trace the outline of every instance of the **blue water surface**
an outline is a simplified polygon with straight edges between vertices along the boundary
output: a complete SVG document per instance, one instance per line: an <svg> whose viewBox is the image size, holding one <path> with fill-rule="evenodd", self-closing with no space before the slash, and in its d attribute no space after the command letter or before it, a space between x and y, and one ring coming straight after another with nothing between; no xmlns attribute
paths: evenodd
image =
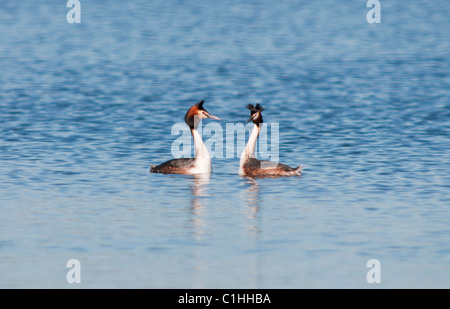
<svg viewBox="0 0 450 309"><path fill-rule="evenodd" d="M103 1L81 0L81 24L68 24L66 1L0 1L0 288L443 288L450 288L450 5L446 0L381 1L381 24L368 24L366 1L177 1L173 0ZM252 179L238 176L239 152L231 158L212 158L213 172L210 178L176 175L149 174L149 165L172 159L171 147L177 136L170 134L173 125L182 121L187 108L203 98L207 110L223 119L218 124L245 122L249 114L244 105L257 102L264 104L264 122L279 124L279 158L284 164L305 166L302 177ZM81 265L81 284L68 284L66 262L77 258ZM381 267L381 283L367 283L369 259L379 259Z"/></svg>

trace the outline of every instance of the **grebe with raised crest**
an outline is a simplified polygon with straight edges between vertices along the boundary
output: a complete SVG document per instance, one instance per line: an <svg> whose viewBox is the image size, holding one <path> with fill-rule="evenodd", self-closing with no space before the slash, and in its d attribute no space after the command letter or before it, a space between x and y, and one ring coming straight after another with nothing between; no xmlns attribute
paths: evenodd
<svg viewBox="0 0 450 309"><path fill-rule="evenodd" d="M260 126L263 122L262 114L260 113L265 109L259 104L254 105L249 103L246 107L250 110L250 117L247 121L253 121L254 125L246 146L241 156L240 160L239 175L252 177L257 176L288 176L301 175L302 166L300 165L296 169L284 164L265 160L259 160L255 158L255 150L256 144L260 131Z"/></svg>
<svg viewBox="0 0 450 309"><path fill-rule="evenodd" d="M195 154L195 158L183 158L173 159L159 165L151 165L150 172L153 173L176 174L195 174L210 173L212 172L211 163L211 158L207 149L197 129L200 119L208 118L217 120L221 119L213 115L203 108L204 100L202 100L190 108L185 115L185 122L190 128L194 140Z"/></svg>

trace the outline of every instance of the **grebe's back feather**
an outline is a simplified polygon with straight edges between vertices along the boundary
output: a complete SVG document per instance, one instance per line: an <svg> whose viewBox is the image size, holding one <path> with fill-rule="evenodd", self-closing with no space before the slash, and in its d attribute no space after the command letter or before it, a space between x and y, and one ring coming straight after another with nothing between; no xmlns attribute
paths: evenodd
<svg viewBox="0 0 450 309"><path fill-rule="evenodd" d="M293 168L285 164L264 160L259 160L255 158L247 158L242 167L245 176L290 176L301 175L302 165L298 166L297 168Z"/></svg>
<svg viewBox="0 0 450 309"><path fill-rule="evenodd" d="M178 159L173 159L163 163L159 165L151 165L151 167L150 172L154 173L175 174L182 174L186 173L195 166L195 158L180 158Z"/></svg>

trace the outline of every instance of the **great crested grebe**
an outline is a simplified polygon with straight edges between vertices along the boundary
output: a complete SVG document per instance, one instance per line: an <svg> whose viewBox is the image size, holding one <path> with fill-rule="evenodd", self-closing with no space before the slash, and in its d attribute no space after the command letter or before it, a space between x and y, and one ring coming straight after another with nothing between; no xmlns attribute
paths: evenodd
<svg viewBox="0 0 450 309"><path fill-rule="evenodd" d="M257 140L260 130L260 126L263 122L262 114L260 113L265 109L259 104L254 105L249 103L246 107L250 110L251 115L248 121L253 121L254 125L247 144L241 156L240 160L239 175L246 176L286 176L301 175L302 166L301 165L296 168L292 168L287 165L270 161L256 159L254 153Z"/></svg>
<svg viewBox="0 0 450 309"><path fill-rule="evenodd" d="M150 172L153 173L178 174L195 174L210 173L212 172L211 163L211 158L207 149L197 129L198 125L200 119L207 118L218 120L221 119L211 114L203 108L204 100L202 100L190 108L185 115L185 122L190 128L194 140L195 154L195 158L185 158L173 159L159 165L151 165Z"/></svg>

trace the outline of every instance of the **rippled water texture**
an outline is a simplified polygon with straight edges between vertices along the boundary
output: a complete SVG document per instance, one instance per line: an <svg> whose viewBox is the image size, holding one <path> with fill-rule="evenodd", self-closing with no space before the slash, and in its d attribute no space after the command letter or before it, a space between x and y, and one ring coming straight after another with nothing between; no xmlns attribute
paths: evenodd
<svg viewBox="0 0 450 309"><path fill-rule="evenodd" d="M381 24L368 24L366 1L97 1L81 0L81 24L68 24L65 1L42 0L38 1L1 1L0 11L0 287L43 288L391 288L450 288L450 69L450 7L448 1L382 1ZM294 166L305 165L302 177L267 179L248 179L237 175L240 152L232 158L213 158L213 173L210 178L149 173L149 165L172 159L170 149L177 136L170 134L173 125L182 121L188 106L204 98L206 110L224 119L218 124L245 122L249 117L245 104L259 102L265 105L264 122L279 124L279 161ZM82 284L68 284L66 278L68 259L80 260ZM366 279L368 259L378 259L381 264L381 284L369 284Z"/></svg>

